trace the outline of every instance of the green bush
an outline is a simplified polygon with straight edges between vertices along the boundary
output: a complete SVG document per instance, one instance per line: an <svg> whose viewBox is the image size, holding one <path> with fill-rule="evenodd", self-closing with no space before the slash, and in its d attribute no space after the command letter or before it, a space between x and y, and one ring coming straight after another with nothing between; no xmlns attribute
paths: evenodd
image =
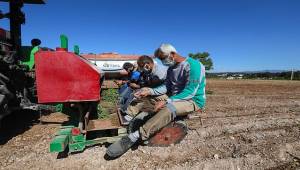
<svg viewBox="0 0 300 170"><path fill-rule="evenodd" d="M108 90L103 90L101 93L101 100L104 101L108 102L117 103L118 99L118 89L106 89Z"/></svg>
<svg viewBox="0 0 300 170"><path fill-rule="evenodd" d="M115 106L118 101L118 89L106 89L101 92L101 100L99 105L98 103L97 110L98 118L101 119L106 119L110 117L109 108L106 107L115 107ZM110 106L106 105L101 105L102 102L108 103L112 103L108 105Z"/></svg>
<svg viewBox="0 0 300 170"><path fill-rule="evenodd" d="M106 119L110 117L110 115L107 109L102 107L100 103L99 105L98 103L97 110L98 119Z"/></svg>

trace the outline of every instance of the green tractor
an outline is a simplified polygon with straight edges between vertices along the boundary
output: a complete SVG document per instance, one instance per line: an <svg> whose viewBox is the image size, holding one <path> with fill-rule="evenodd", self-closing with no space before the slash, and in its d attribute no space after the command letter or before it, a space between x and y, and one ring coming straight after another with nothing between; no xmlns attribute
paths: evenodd
<svg viewBox="0 0 300 170"><path fill-rule="evenodd" d="M44 4L44 0L2 0L0 1L9 3L9 13L3 13L0 10L0 19L8 18L10 22L10 31L5 30L0 27L0 122L3 117L17 110L24 109L33 109L37 110L39 106L36 104L36 100L34 75L33 71L29 69L28 64L22 64L21 60L24 60L27 56L23 54L32 49L24 47L22 51L21 38L21 25L25 23L25 16L21 9L24 4Z"/></svg>

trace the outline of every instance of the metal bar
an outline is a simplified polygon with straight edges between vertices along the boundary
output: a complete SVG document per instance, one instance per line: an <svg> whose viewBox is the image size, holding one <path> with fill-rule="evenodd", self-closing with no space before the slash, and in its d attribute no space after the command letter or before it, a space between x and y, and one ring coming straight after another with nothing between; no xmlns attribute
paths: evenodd
<svg viewBox="0 0 300 170"><path fill-rule="evenodd" d="M79 50L79 46L78 45L74 45L74 53L78 55L79 55L80 51Z"/></svg>
<svg viewBox="0 0 300 170"><path fill-rule="evenodd" d="M61 44L61 48L64 48L68 50L68 37L67 36L62 34L63 35L60 35Z"/></svg>
<svg viewBox="0 0 300 170"><path fill-rule="evenodd" d="M84 118L85 122L85 124L84 131L83 131L85 135L84 134L85 138L88 130L88 128L89 118L91 109L89 109L89 110L86 114ZM90 105L90 107L91 107L91 106Z"/></svg>
<svg viewBox="0 0 300 170"><path fill-rule="evenodd" d="M20 15L22 14L21 9L23 6L23 2L20 0L10 0L9 3L9 12L10 24L11 42L13 48L17 53L18 57L21 53L21 50L20 52L21 46L21 26L22 22L20 19Z"/></svg>

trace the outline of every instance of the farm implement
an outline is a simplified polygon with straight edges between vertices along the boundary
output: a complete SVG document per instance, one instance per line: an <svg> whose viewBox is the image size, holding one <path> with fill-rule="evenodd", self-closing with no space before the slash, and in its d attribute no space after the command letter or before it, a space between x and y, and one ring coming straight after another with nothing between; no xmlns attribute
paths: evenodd
<svg viewBox="0 0 300 170"><path fill-rule="evenodd" d="M21 25L25 23L25 16L21 9L24 4L44 4L43 0L0 0L9 3L9 13L6 14L0 13L0 18L10 18L10 31L0 29L0 106L0 121L5 116L17 110L28 109L39 111L40 114L42 109L53 110L56 104L70 105L74 109L70 112L74 112L72 116L77 116L78 122L71 125L62 126L56 134L50 144L50 152L63 152L67 150L70 153L83 151L87 147L99 144L112 143L127 134L127 126L123 121L123 115L118 111L116 103L108 103L106 108L101 109L107 109L107 116L101 119L97 117L98 111L97 106L105 104L101 99L106 97L101 95L101 86L108 84L113 80L104 80L105 77L111 77L118 78L124 74L116 74L120 69L120 63L136 61L136 56L124 58L120 57L111 59L106 57L104 62L99 58L92 63L93 57L82 57L79 53L79 47L74 45L74 52L68 51L68 38L61 34L61 45L54 50L49 48L40 47L35 54L33 58L28 57L32 47L25 47L21 45ZM178 143L186 134L187 130L185 124L178 122L173 122L147 141L149 146L167 146L173 143ZM105 74L100 68L95 65L99 62L101 67L105 68L110 75ZM24 63L29 63L34 64L31 69ZM106 85L105 89L111 89L112 87ZM117 100L117 96L113 96L114 100Z"/></svg>

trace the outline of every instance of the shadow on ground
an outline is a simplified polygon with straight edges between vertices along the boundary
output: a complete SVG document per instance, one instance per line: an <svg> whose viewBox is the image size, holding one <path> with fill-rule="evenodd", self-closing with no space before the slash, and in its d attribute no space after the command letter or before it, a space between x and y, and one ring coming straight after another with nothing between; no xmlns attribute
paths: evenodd
<svg viewBox="0 0 300 170"><path fill-rule="evenodd" d="M38 112L37 111L27 110L22 110L20 111L16 111L5 117L1 120L0 135L0 145L6 144L9 140L18 135L22 134L26 131L28 130L34 125L39 123L39 118L40 116Z"/></svg>
<svg viewBox="0 0 300 170"><path fill-rule="evenodd" d="M68 115L68 121L60 122L40 122L40 115L38 111L30 110L22 110L16 111L5 117L1 120L0 133L0 145L4 145L5 144L14 137L24 133L25 132L30 129L33 125L40 124L60 124L63 126L72 125L77 126L78 122L77 110L69 109L71 108L67 108L62 111L67 115ZM42 111L42 115L48 115L52 113L46 111Z"/></svg>

